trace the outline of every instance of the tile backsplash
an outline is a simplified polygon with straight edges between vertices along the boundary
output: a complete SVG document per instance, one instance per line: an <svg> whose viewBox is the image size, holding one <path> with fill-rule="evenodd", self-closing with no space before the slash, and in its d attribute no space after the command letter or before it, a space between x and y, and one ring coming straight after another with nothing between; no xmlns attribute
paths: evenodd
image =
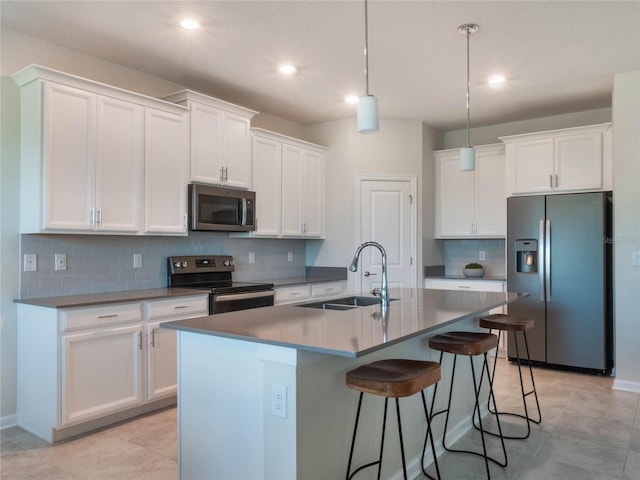
<svg viewBox="0 0 640 480"><path fill-rule="evenodd" d="M466 239L464 240L443 240L443 250L446 275L462 275L464 266L469 263L474 262L482 264L485 270L485 276L495 276L506 277L505 252L505 239ZM484 251L486 254L486 260L479 260L479 251Z"/></svg>
<svg viewBox="0 0 640 480"><path fill-rule="evenodd" d="M167 256L196 254L233 255L235 262L234 281L247 281L305 276L305 240L241 238L230 238L227 233L213 232L189 232L189 237L151 237L80 235L21 235L21 262L24 254L37 254L37 271L25 272L20 264L20 298L55 296L163 287L167 286ZM67 271L54 271L54 254L67 254ZM142 253L142 268L133 268L133 253ZM249 252L255 253L255 263L249 264ZM293 261L288 261L288 253L293 252Z"/></svg>

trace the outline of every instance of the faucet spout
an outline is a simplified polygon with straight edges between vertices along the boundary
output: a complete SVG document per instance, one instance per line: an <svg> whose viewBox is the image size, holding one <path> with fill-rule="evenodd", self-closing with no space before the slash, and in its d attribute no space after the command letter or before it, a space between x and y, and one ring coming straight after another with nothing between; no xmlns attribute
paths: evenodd
<svg viewBox="0 0 640 480"><path fill-rule="evenodd" d="M373 241L367 241L357 247L350 265L348 269L352 272L356 272L358 268L358 262L361 251L367 246L371 246L378 249L380 251L382 258L382 282L380 296L381 294L381 302L383 306L387 306L389 301L387 270L386 251L382 245Z"/></svg>

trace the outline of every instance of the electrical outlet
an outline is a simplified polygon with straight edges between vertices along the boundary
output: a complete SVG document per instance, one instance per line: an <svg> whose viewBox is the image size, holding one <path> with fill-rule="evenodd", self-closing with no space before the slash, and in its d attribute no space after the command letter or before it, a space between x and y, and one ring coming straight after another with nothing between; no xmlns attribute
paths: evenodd
<svg viewBox="0 0 640 480"><path fill-rule="evenodd" d="M251 264L255 263L255 253L253 252L249 252L248 257L249 255L249 264Z"/></svg>
<svg viewBox="0 0 640 480"><path fill-rule="evenodd" d="M67 259L66 254L55 254L54 259L54 269L57 271L62 271L67 270Z"/></svg>
<svg viewBox="0 0 640 480"><path fill-rule="evenodd" d="M271 411L272 415L284 418L287 418L287 387L279 385L272 384L271 389Z"/></svg>
<svg viewBox="0 0 640 480"><path fill-rule="evenodd" d="M293 260L293 252L291 251L289 251L287 256L288 262L292 262Z"/></svg>
<svg viewBox="0 0 640 480"><path fill-rule="evenodd" d="M479 251L479 260L486 260L486 251Z"/></svg>
<svg viewBox="0 0 640 480"><path fill-rule="evenodd" d="M23 258L24 265L23 270L26 272L32 272L37 270L37 255L35 254L25 254Z"/></svg>
<svg viewBox="0 0 640 480"><path fill-rule="evenodd" d="M640 251L633 251L632 254L632 265L635 266L640 266Z"/></svg>
<svg viewBox="0 0 640 480"><path fill-rule="evenodd" d="M136 269L142 268L142 253L134 253L133 256L133 268L138 268Z"/></svg>

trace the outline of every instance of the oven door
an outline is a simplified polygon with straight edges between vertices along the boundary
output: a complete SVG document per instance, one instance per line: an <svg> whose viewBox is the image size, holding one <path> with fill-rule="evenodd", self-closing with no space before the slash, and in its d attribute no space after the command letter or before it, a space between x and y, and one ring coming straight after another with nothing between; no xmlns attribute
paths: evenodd
<svg viewBox="0 0 640 480"><path fill-rule="evenodd" d="M274 290L261 291L237 293L212 294L210 301L210 314L216 314L234 311L270 306L274 305Z"/></svg>

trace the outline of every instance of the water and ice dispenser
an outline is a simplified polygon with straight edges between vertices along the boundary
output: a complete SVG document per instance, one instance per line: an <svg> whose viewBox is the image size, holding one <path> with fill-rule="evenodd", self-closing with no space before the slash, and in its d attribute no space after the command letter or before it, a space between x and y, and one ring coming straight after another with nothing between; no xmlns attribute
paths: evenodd
<svg viewBox="0 0 640 480"><path fill-rule="evenodd" d="M520 239L515 241L516 263L516 271L519 273L537 273L538 269L538 244L537 240L529 239Z"/></svg>

